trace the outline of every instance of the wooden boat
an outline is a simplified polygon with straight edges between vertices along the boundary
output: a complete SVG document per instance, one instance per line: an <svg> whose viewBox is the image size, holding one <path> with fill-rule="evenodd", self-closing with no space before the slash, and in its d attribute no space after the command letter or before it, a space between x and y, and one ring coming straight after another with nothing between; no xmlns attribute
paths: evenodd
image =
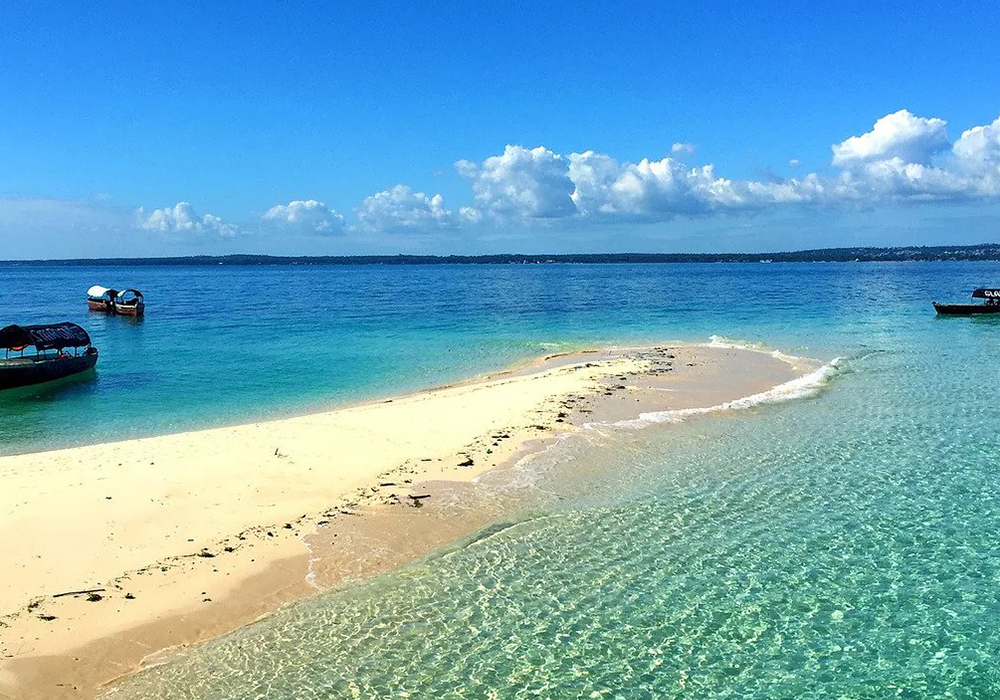
<svg viewBox="0 0 1000 700"><path fill-rule="evenodd" d="M0 390L11 389L56 380L93 369L98 359L98 350L92 346L90 337L84 329L73 323L66 322L57 324L24 326L12 325L0 329L0 347L5 350L5 357L0 359ZM35 348L34 355L26 355L25 350L31 347Z"/></svg>
<svg viewBox="0 0 1000 700"><path fill-rule="evenodd" d="M118 294L117 290L98 285L94 285L87 291L87 298L88 308L92 311L97 311L113 313L114 309L113 303L115 298Z"/></svg>
<svg viewBox="0 0 1000 700"><path fill-rule="evenodd" d="M960 304L962 303L941 304L937 302L932 302L933 306L938 314L945 315L972 315L1000 313L1000 289L980 288L972 292L972 299L984 299L983 303Z"/></svg>
<svg viewBox="0 0 1000 700"><path fill-rule="evenodd" d="M142 316L144 313L144 299L142 293L134 289L129 289L117 294L114 298L113 304L115 313L122 315L137 316Z"/></svg>

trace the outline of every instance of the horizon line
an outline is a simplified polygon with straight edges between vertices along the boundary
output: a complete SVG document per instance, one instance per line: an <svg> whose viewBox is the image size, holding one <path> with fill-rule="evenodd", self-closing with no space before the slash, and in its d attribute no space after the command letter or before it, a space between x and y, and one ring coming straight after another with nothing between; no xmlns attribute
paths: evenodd
<svg viewBox="0 0 1000 700"><path fill-rule="evenodd" d="M245 266L270 264L274 265L303 263L325 265L428 264L595 263L804 262L942 261L1000 260L1000 243L985 242L971 245L877 246L858 246L763 252L669 253L631 252L607 253L495 253L473 254L404 254L304 255L283 255L244 253L208 255L26 259L0 260L0 266L141 265L188 265L228 264Z"/></svg>

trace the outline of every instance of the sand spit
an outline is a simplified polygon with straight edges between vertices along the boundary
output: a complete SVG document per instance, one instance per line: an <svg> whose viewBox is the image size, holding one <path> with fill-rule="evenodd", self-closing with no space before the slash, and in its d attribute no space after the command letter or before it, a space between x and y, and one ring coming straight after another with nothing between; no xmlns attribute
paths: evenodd
<svg viewBox="0 0 1000 700"><path fill-rule="evenodd" d="M218 636L269 614L282 605L347 581L377 574L412 561L489 523L496 513L476 492L475 477L503 467L586 423L626 421L648 412L714 406L762 392L814 369L818 365L748 348L671 345L648 348L625 348L552 355L508 371L418 393L303 417L0 458L0 531L17 534L0 538L0 698L90 698L110 681L157 659L160 655Z"/></svg>

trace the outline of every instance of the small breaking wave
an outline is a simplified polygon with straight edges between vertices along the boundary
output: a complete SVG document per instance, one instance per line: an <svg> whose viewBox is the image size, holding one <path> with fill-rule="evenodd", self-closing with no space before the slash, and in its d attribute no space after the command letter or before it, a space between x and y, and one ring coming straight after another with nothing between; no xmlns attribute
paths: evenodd
<svg viewBox="0 0 1000 700"><path fill-rule="evenodd" d="M763 353L768 354L777 359L791 365L799 365L806 359L801 357L785 353L779 350L770 349L762 343L733 339L720 335L711 335L708 343L705 344L706 347L737 349Z"/></svg>
<svg viewBox="0 0 1000 700"><path fill-rule="evenodd" d="M521 456L499 480L494 480L489 472L471 480L483 489L507 491L525 488L539 489L540 477L552 467L568 459L574 449L586 444L590 448L611 445L626 435L625 431L643 428L657 424L680 423L692 416L752 408L763 404L778 403L816 395L837 376L847 371L846 364L857 357L838 357L816 368L816 360L789 355L769 348L762 344L736 340L713 334L703 347L742 349L767 354L796 367L810 366L815 368L795 378L762 392L708 407L643 412L635 418L612 422L596 421L583 423L580 431L560 433L541 449ZM669 387L653 387L657 391L671 392L676 390Z"/></svg>
<svg viewBox="0 0 1000 700"><path fill-rule="evenodd" d="M766 352L767 348L761 343L730 338L722 335L714 334L710 336L706 347L740 349Z"/></svg>
<svg viewBox="0 0 1000 700"><path fill-rule="evenodd" d="M666 410L642 413L638 418L615 422L614 427L639 428L658 423L679 423L691 416L724 411L752 408L764 404L783 402L815 395L835 377L842 372L843 357L838 357L808 373L760 393L744 397L710 407Z"/></svg>

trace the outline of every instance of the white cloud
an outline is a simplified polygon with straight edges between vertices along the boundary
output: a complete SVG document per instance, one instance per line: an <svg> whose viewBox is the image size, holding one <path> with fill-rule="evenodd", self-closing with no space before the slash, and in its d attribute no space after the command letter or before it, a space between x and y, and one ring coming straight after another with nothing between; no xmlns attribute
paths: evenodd
<svg viewBox="0 0 1000 700"><path fill-rule="evenodd" d="M455 162L454 166L457 173L462 177L469 179L475 178L479 172L479 167L477 163L466 159L462 159Z"/></svg>
<svg viewBox="0 0 1000 700"><path fill-rule="evenodd" d="M473 193L484 212L504 218L527 219L550 218L574 218L601 221L648 221L667 220L678 215L700 215L712 212L746 210L777 203L799 202L815 199L824 189L815 178L776 183L736 181L717 176L712 165L691 168L670 156L657 160L643 159L638 163L620 162L608 155L589 151L562 156L542 147L530 150L509 145L502 155L490 157L480 166L465 160L455 165L458 171L473 179Z"/></svg>
<svg viewBox="0 0 1000 700"><path fill-rule="evenodd" d="M323 203L316 200L296 200L284 205L276 205L270 208L263 216L264 220L273 222L285 227L309 233L314 233L324 235L335 235L343 232L345 228L345 221L343 216Z"/></svg>
<svg viewBox="0 0 1000 700"><path fill-rule="evenodd" d="M738 199L729 181L714 177L712 166L689 169L678 161L669 157L656 161L645 159L636 164L619 162L606 155L588 151L581 154L570 154L570 179L574 188L572 199L581 215L599 218L621 217L645 219L670 217L680 213L690 214L703 213L717 206L727 206Z"/></svg>
<svg viewBox="0 0 1000 700"><path fill-rule="evenodd" d="M979 195L987 197L1000 197L1000 117L988 125L974 127L965 131L952 147L956 162L956 169L974 182L976 191Z"/></svg>
<svg viewBox="0 0 1000 700"><path fill-rule="evenodd" d="M807 205L870 206L885 203L994 200L1000 197L1000 119L965 130L953 144L949 144L944 119L919 117L904 109L878 119L870 131L847 138L831 147L833 175L806 173L792 178L736 179L721 176L712 164L692 167L682 162L683 155L693 153L694 145L678 141L671 146L671 155L628 162L591 150L563 155L540 145L532 149L513 144L479 162L461 159L454 164L457 173L471 183L472 205L446 209L441 194L429 195L400 184L365 198L355 209L357 226L348 226L343 216L318 200L299 200L273 206L263 216L263 222L320 234L335 234L350 230L361 232L454 230L458 228L546 220L595 223L667 221L678 216L703 216ZM148 212L137 210L137 219L127 225L174 236L230 238L243 230L210 214L197 214L188 202ZM32 206L80 221L104 216L90 213L91 205L48 204ZM9 205L8 218L27 205ZM798 158L787 161L790 169L802 166Z"/></svg>
<svg viewBox="0 0 1000 700"><path fill-rule="evenodd" d="M519 146L507 145L502 154L488 158L480 165L464 160L456 162L455 167L459 174L471 180L474 198L481 208L503 217L510 216L517 218L557 218L576 214L576 208L571 198L573 186L568 177L568 163L566 159L543 147L529 149Z"/></svg>
<svg viewBox="0 0 1000 700"><path fill-rule="evenodd" d="M415 192L406 185L397 185L387 190L379 192L364 199L356 210L360 226L365 230L380 231L444 228L454 224L453 213L443 208L443 197L439 193L429 197L422 192Z"/></svg>
<svg viewBox="0 0 1000 700"><path fill-rule="evenodd" d="M190 204L186 202L179 202L173 207L169 207L153 210L148 216L141 207L135 211L141 228L170 235L185 236L213 236L228 238L238 235L241 231L236 225L222 221L219 217L210 214L198 215Z"/></svg>
<svg viewBox="0 0 1000 700"><path fill-rule="evenodd" d="M849 159L838 179L845 198L870 203L886 201L951 201L1000 198L1000 118L989 124L967 129L948 151L943 119L915 117L904 109L877 121L873 131L834 146L834 165L843 164L837 157L839 147L850 144L853 149L860 140L880 131L879 147L868 145L868 155L864 158ZM891 119L892 123L879 129L879 125Z"/></svg>
<svg viewBox="0 0 1000 700"><path fill-rule="evenodd" d="M1000 166L1000 116L992 124L974 127L965 131L954 145L953 151L964 163L970 166L980 165L990 169Z"/></svg>
<svg viewBox="0 0 1000 700"><path fill-rule="evenodd" d="M946 132L946 121L936 118L927 119L916 116L904 109L883 117L875 122L872 130L859 136L854 136L832 146L834 166L850 167L870 162L898 158L905 162L926 164L931 157L947 148L949 144Z"/></svg>
<svg viewBox="0 0 1000 700"><path fill-rule="evenodd" d="M759 210L794 204L867 205L913 201L953 201L1000 196L1000 120L965 131L949 152L944 119L922 118L902 109L876 121L871 131L834 144L832 164L841 171L832 177L812 173L784 180L777 178L766 181L730 179L718 175L712 165L689 167L673 156L630 163L593 151L561 155L541 146L531 149L509 144L501 154L487 158L480 164L465 159L454 164L459 174L472 181L472 193L477 205L477 222L488 217L499 220L567 219L601 221L664 221L676 216ZM690 153L689 144L677 143L671 150L675 153ZM787 163L794 169L802 164L797 158Z"/></svg>
<svg viewBox="0 0 1000 700"><path fill-rule="evenodd" d="M567 177L572 188L571 198L579 213L584 215L611 214L615 213L615 208L612 202L612 187L621 174L621 165L614 159L609 156L591 151L570 155Z"/></svg>
<svg viewBox="0 0 1000 700"><path fill-rule="evenodd" d="M861 170L842 174L840 180L847 198L865 202L894 201L912 199L934 200L961 197L968 193L968 181L952 172L943 169L905 161L897 156L864 164Z"/></svg>
<svg viewBox="0 0 1000 700"><path fill-rule="evenodd" d="M476 224L481 222L483 218L482 212L472 207L461 207L459 210L459 216L462 222L472 224Z"/></svg>

